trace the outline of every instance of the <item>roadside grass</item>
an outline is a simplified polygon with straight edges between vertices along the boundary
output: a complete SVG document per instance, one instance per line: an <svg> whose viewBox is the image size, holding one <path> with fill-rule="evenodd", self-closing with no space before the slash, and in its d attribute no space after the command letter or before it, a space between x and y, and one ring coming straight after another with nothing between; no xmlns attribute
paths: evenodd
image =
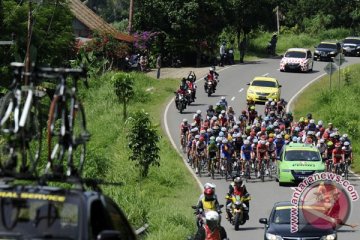
<svg viewBox="0 0 360 240"><path fill-rule="evenodd" d="M151 167L147 178L140 179L138 170L135 166L135 162L128 160L130 152L126 138L127 126L122 117L122 104L118 103L110 79L113 73L110 72L95 80L90 81L90 89L80 91L83 96L89 131L92 135L88 145L87 159L85 171L86 176L99 178L112 182L121 182L124 186L103 186L104 192L119 204L136 229L146 223L150 224L145 238L150 240L169 239L184 239L189 235L195 232L195 224L193 212L190 206L195 204L200 193L197 183L188 172L181 158L173 148L160 126L165 104L169 101L178 85L178 80L170 79L157 80L140 73L131 73L135 78L135 97L128 107L128 117L134 111L143 109L150 114L152 122L157 128L161 139L159 145L161 152L160 167Z"/></svg>
<svg viewBox="0 0 360 240"><path fill-rule="evenodd" d="M341 70L340 85L337 71L332 76L332 88L330 91L330 79L328 74L314 83L303 92L298 97L294 102L292 107L296 121L302 116L306 116L307 113L312 113L315 120L323 120L325 127L327 126L327 123L332 122L336 128L338 128L342 134L346 133L349 135L353 148L355 161L351 169L358 173L360 172L360 163L359 159L360 153L360 128L359 124L360 120L360 113L358 109L358 104L360 101L360 83L357 78L360 74L360 65L352 65Z"/></svg>

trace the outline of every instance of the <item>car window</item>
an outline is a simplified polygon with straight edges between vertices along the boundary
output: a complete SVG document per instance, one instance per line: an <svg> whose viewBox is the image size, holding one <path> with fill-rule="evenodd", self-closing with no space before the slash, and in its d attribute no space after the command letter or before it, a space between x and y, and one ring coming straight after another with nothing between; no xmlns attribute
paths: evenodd
<svg viewBox="0 0 360 240"><path fill-rule="evenodd" d="M311 51L307 51L307 58L312 58L312 54Z"/></svg>
<svg viewBox="0 0 360 240"><path fill-rule="evenodd" d="M306 54L305 52L295 51L290 51L286 53L285 56L285 57L290 58L306 58Z"/></svg>
<svg viewBox="0 0 360 240"><path fill-rule="evenodd" d="M326 48L333 49L337 49L337 45L335 44L328 44L322 43L324 44L320 44L319 43L318 48Z"/></svg>
<svg viewBox="0 0 360 240"><path fill-rule="evenodd" d="M277 84L276 83L271 81L266 81L256 80L252 82L251 86L269 87L277 87Z"/></svg>
<svg viewBox="0 0 360 240"><path fill-rule="evenodd" d="M319 153L315 151L297 150L290 150L292 151L287 151L285 154L285 159L288 161L321 161Z"/></svg>
<svg viewBox="0 0 360 240"><path fill-rule="evenodd" d="M280 224L290 224L290 210L289 208L283 209L280 207L277 209L275 209L272 220L273 223Z"/></svg>
<svg viewBox="0 0 360 240"><path fill-rule="evenodd" d="M102 202L98 198L91 203L90 210L90 222L91 232L92 236L91 239L97 239L98 234L102 231L107 230L114 230L114 228L110 219L109 215L104 207Z"/></svg>
<svg viewBox="0 0 360 240"><path fill-rule="evenodd" d="M360 39L345 39L343 42L343 43L347 44L345 43L356 44L360 44Z"/></svg>
<svg viewBox="0 0 360 240"><path fill-rule="evenodd" d="M42 238L45 232L47 236L55 238L78 239L79 233L79 218L80 204L78 200L74 198L67 198L62 201L50 201L34 199L16 198L0 198L0 211L1 219L5 219L0 223L0 232L14 233L33 238ZM37 194L45 197L50 195Z"/></svg>
<svg viewBox="0 0 360 240"><path fill-rule="evenodd" d="M134 240L136 239L134 235L133 231L126 217L125 216L113 201L109 199L106 199L106 207L110 216L110 218L115 229L116 230L120 232L122 237L125 239L130 240Z"/></svg>

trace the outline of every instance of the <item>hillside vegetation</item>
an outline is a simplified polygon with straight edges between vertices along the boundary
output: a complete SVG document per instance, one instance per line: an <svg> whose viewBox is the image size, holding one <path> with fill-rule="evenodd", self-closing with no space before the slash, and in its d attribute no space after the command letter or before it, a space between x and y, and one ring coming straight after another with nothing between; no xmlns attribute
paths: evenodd
<svg viewBox="0 0 360 240"><path fill-rule="evenodd" d="M120 205L135 227L139 227L145 223L150 225L147 238L151 240L168 239L184 239L195 230L194 217L190 206L196 202L200 192L198 185L188 172L177 152L173 148L161 128L160 124L164 109L178 83L178 80L168 79L156 80L139 73L131 73L135 78L135 98L128 107L129 115L135 111L143 109L150 114L153 124L158 126L158 133L162 136L159 146L161 150L160 167L151 167L148 177L142 180L139 179L139 171L135 166L135 162L128 160L129 150L126 138L127 125L122 119L122 104L118 103L110 78L114 73L110 72L97 79L90 82L90 89L81 91L83 96L89 131L92 135L89 143L86 167L85 171L87 176L102 178L108 181L122 182L125 186L117 187L104 187L104 191Z"/></svg>
<svg viewBox="0 0 360 240"><path fill-rule="evenodd" d="M339 83L338 72L335 72L332 77L332 87L330 90L330 79L328 75L313 84L302 93L297 99L293 108L296 119L298 119L302 116L306 116L307 113L312 113L314 118L317 120L323 120L325 124L332 122L336 128L338 128L342 134L347 133L350 137L354 152L354 156L355 162L352 169L360 173L360 164L359 160L360 152L360 128L359 124L360 120L360 113L358 110L358 104L360 100L360 83L357 78L360 74L360 65L354 65L341 70L341 79Z"/></svg>

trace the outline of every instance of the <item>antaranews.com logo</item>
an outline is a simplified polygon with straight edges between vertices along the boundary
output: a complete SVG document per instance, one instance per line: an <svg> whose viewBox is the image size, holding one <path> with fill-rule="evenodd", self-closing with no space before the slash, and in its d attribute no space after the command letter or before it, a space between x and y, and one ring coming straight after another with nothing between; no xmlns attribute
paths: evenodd
<svg viewBox="0 0 360 240"><path fill-rule="evenodd" d="M344 225L348 225L346 222L349 217L351 212L352 202L358 200L359 196L353 185L349 181L334 173L326 172L314 174L304 179L295 189L292 195L291 202L293 206L290 213L291 233L298 232L300 227L310 224L314 227L323 229L338 228Z"/></svg>

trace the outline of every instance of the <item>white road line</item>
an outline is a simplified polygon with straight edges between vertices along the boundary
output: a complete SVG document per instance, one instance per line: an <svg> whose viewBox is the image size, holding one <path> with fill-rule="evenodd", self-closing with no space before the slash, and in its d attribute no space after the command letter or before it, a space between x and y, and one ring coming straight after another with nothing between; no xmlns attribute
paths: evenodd
<svg viewBox="0 0 360 240"><path fill-rule="evenodd" d="M269 75L269 74L270 73L266 73L261 76L265 77Z"/></svg>
<svg viewBox="0 0 360 240"><path fill-rule="evenodd" d="M241 88L239 91L239 93L243 91L245 89Z"/></svg>
<svg viewBox="0 0 360 240"><path fill-rule="evenodd" d="M235 100L235 96L234 95L231 99L231 101L234 101Z"/></svg>

